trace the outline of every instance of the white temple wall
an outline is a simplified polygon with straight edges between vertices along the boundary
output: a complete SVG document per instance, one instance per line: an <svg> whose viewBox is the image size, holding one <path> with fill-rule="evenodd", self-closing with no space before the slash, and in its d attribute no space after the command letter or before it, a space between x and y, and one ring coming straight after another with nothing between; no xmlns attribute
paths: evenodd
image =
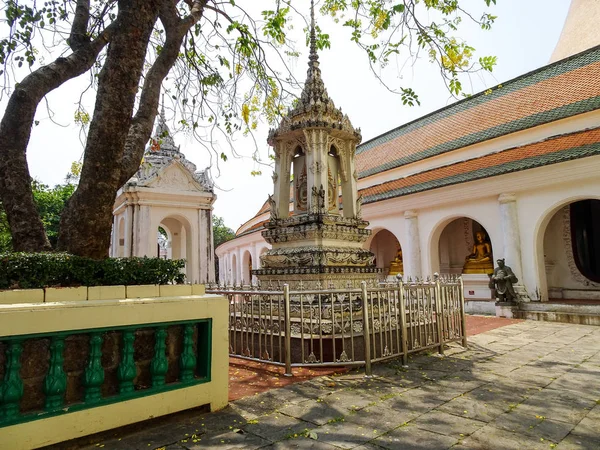
<svg viewBox="0 0 600 450"><path fill-rule="evenodd" d="M570 203L586 199L600 199L600 179L597 175L589 178L575 178L568 182L556 183L543 187L519 193L517 202L521 240L523 272L524 283L531 298L545 301L549 300L548 291L548 278L546 274L546 263L544 242L546 231L550 224L550 236L557 237L557 226L552 227L551 222L557 212ZM596 175L600 169L600 160L593 158L587 158L587 169L596 170ZM548 173L549 180L554 180L551 172L557 168L541 168ZM551 251L556 258L560 256L559 250L555 248ZM562 246L564 240L561 235L560 240Z"/></svg>

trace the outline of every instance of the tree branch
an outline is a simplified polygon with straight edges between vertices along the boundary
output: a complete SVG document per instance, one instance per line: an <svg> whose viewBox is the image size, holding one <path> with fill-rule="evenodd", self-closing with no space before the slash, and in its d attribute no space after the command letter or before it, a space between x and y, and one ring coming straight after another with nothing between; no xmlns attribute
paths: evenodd
<svg viewBox="0 0 600 450"><path fill-rule="evenodd" d="M125 150L121 167L120 181L121 185L134 175L138 169L144 152L145 146L150 137L158 109L158 105L162 82L167 75L178 58L183 39L191 27L201 19L207 0L193 2L195 3L190 14L176 23L172 20L170 8L167 4L162 8L159 16L166 32L166 42L157 58L146 75L138 109L132 121L125 146ZM172 5L171 1L167 0L164 2Z"/></svg>
<svg viewBox="0 0 600 450"><path fill-rule="evenodd" d="M71 29L71 33L67 41L72 50L76 51L89 42L89 38L87 31L90 15L90 0L77 0L74 19Z"/></svg>

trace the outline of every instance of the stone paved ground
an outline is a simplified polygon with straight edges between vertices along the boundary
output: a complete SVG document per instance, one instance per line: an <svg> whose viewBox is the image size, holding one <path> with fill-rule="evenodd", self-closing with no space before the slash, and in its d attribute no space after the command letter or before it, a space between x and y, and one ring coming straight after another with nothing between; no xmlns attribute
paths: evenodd
<svg viewBox="0 0 600 450"><path fill-rule="evenodd" d="M85 448L194 450L199 449L306 449L325 450L358 448L362 450L391 449L470 449L475 450L600 449L600 327L525 321L471 337L468 351L453 345L443 358L435 354L413 356L405 368L397 361L374 366L375 377L367 380L359 373L352 372L335 377L327 376L269 391L236 401L224 410L214 413L194 412L143 426L136 431L109 438Z"/></svg>

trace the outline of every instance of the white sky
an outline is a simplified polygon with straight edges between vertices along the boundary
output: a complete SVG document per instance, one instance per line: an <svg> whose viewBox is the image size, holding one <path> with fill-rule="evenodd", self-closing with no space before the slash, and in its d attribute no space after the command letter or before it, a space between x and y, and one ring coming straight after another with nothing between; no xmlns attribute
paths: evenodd
<svg viewBox="0 0 600 450"><path fill-rule="evenodd" d="M330 96L338 107L348 114L354 126L362 128L363 142L448 104L452 101L444 87L435 67L424 61L402 72L402 84L413 88L421 97L421 107L403 107L399 96L389 93L376 79L370 71L364 54L349 41L347 30L327 19L316 18L323 31L331 35L332 49L320 52L322 75ZM494 55L498 57L498 64L492 75L472 77L472 87L463 82L465 92L475 93L547 64L558 38L568 10L569 0L497 0L498 5L490 10L498 18L491 31L484 32L474 27L465 28L461 35L468 43L477 49L477 55ZM79 139L79 127L72 121L80 91L76 87L84 84L84 80L74 80L48 96L48 102L55 115L54 119L60 126L52 123L45 108L40 107L36 118L41 123L33 129L28 151L28 158L31 175L48 185L62 183L73 161L81 159L83 147ZM272 191L271 169L263 168L263 175L254 177L249 173L256 167L250 158L239 159L229 158L228 162L220 164L221 175L216 178L216 169L212 172L218 187L214 213L223 217L226 225L236 230L240 225L254 215ZM175 140L181 147L182 152L201 169L209 165L209 157L205 150L192 139L182 135L174 135ZM297 79L304 80L307 66L306 50L302 38L296 48L304 53L293 65ZM239 135L235 144L236 153L250 155L254 147L250 140ZM259 127L255 136L264 155L267 151L266 136L268 127ZM390 66L383 75L391 82L397 74L397 67ZM479 8L484 0L462 0ZM6 98L0 104L3 115ZM295 23L297 29L303 28L304 24ZM88 109L93 112L93 102Z"/></svg>

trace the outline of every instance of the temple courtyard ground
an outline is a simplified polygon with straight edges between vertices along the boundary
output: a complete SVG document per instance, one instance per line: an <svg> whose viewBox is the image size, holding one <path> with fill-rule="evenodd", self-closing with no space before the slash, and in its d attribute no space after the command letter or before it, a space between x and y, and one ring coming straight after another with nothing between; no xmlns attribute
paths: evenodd
<svg viewBox="0 0 600 450"><path fill-rule="evenodd" d="M305 372L297 374L306 380L277 388L275 381L258 383L259 378L279 380L280 385L290 382L278 373L261 374L259 369L247 366L232 367L233 385L237 371L242 384L256 383L260 386L245 391L232 389L232 394L242 396L223 410L213 413L195 410L117 430L54 448L156 449L174 450L191 449L341 449L478 449L526 450L545 449L600 449L600 327L529 321L508 321L492 323L486 318L470 319L470 334L482 331L469 337L469 349L452 344L443 356L433 353L413 355L405 368L397 361L374 365L374 377L366 380L361 371L323 374ZM243 374L243 370L255 374L253 380Z"/></svg>

